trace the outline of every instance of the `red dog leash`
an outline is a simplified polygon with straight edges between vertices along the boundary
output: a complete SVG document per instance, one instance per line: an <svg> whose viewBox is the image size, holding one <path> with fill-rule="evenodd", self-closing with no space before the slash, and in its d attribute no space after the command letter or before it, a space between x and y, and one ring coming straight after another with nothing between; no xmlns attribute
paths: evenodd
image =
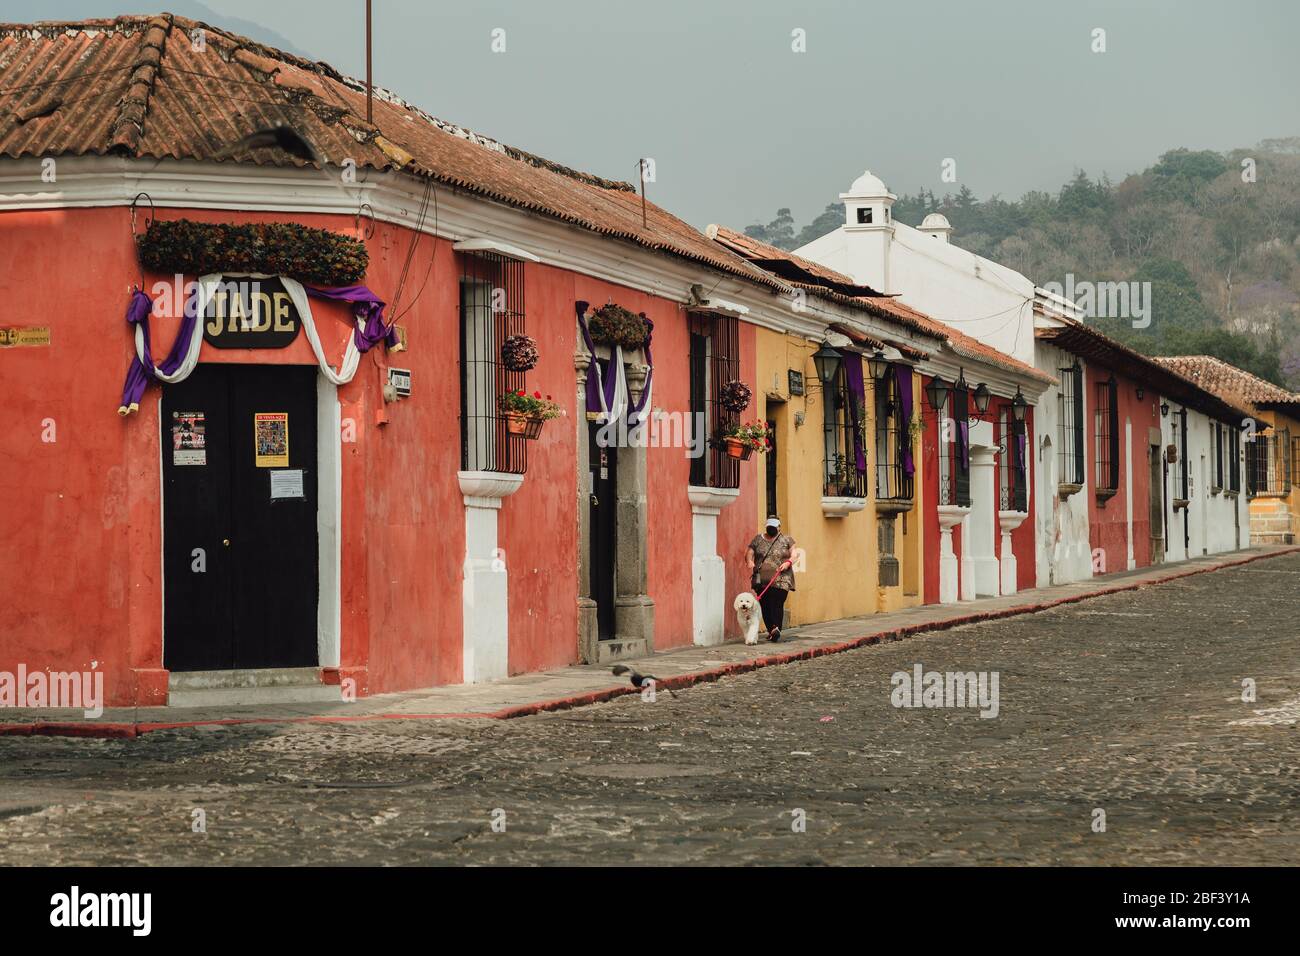
<svg viewBox="0 0 1300 956"><path fill-rule="evenodd" d="M792 564L792 560L785 560L779 567L775 575L770 579L768 583L757 596L756 600L761 601L761 598L777 579L782 572Z"/></svg>

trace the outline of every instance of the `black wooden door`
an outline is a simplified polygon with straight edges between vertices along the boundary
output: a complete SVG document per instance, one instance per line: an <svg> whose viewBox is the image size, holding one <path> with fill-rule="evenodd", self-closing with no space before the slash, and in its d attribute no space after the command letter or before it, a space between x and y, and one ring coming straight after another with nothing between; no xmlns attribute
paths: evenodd
<svg viewBox="0 0 1300 956"><path fill-rule="evenodd" d="M318 583L315 368L298 366L199 365L186 381L164 388L164 480L165 664L171 671L312 666L317 663L316 626ZM177 454L176 445L192 444L183 431L204 425L203 455ZM207 567L196 571L193 548L204 548ZM179 425L183 432L179 441L171 431Z"/></svg>
<svg viewBox="0 0 1300 956"><path fill-rule="evenodd" d="M590 557L591 597L596 602L599 638L604 641L615 637L615 571L617 540L617 447L600 447L601 426L594 422L589 422L589 437L591 484L589 532L590 542Z"/></svg>
<svg viewBox="0 0 1300 956"><path fill-rule="evenodd" d="M162 401L164 627L164 664L168 669L182 671L233 668L234 662L231 592L231 452L228 380L223 368L200 364L184 382L163 386Z"/></svg>

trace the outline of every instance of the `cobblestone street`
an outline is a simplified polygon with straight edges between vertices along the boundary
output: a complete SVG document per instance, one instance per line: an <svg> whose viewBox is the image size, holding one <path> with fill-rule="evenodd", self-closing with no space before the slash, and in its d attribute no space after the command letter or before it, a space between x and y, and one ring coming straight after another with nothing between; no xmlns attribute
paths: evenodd
<svg viewBox="0 0 1300 956"><path fill-rule="evenodd" d="M1058 608L762 670L646 700L633 696L581 709L513 720L442 720L220 727L154 732L133 740L0 737L0 864L540 864L683 863L988 864L1296 864L1300 856L1300 556L1290 555ZM933 671L997 671L1001 698L996 719L982 719L977 709L899 709L891 705L891 675L918 665ZM1241 701L1245 678L1257 684L1256 702ZM204 812L206 833L192 832L196 809ZM1094 832L1095 810L1105 812L1105 832Z"/></svg>

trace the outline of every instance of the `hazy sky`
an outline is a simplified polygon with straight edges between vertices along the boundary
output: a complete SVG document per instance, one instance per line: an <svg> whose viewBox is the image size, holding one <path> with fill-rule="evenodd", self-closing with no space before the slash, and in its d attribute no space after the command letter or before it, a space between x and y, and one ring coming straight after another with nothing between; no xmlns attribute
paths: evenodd
<svg viewBox="0 0 1300 956"><path fill-rule="evenodd" d="M1174 147L1228 149L1300 133L1300 4L1292 0L863 0L639 0L460 0L375 0L375 81L442 118L579 169L630 182L639 156L653 156L658 171L648 195L697 227L717 221L737 227L770 219L778 206L790 206L799 225L809 220L868 167L897 193L970 187L980 197L1056 189L1078 168L1118 180ZM0 21L100 16L167 9L246 33L261 25L259 40L287 46L356 76L364 76L364 2L350 0L157 0L154 8L111 0L0 0ZM939 180L945 158L956 160L956 184ZM493 28L505 29L505 53L491 52ZM792 30L805 30L807 52L792 52ZM1106 53L1092 53L1094 28L1105 29Z"/></svg>

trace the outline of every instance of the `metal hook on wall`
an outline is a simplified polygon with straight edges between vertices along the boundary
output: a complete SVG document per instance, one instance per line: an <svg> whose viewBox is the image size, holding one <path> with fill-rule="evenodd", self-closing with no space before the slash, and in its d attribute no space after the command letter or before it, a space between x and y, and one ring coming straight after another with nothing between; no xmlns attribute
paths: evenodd
<svg viewBox="0 0 1300 956"><path fill-rule="evenodd" d="M130 209L132 236L136 235L137 231L136 227L137 221L137 209L139 202L142 197L149 203L149 219L145 226L145 232L153 224L155 217L155 213L153 201L147 192L140 192L133 199Z"/></svg>
<svg viewBox="0 0 1300 956"><path fill-rule="evenodd" d="M366 240L370 239L374 235L376 228L376 221L373 208L369 203L362 203L359 207L355 219L355 225L361 239ZM368 220L367 228L362 232L361 220L364 215Z"/></svg>

